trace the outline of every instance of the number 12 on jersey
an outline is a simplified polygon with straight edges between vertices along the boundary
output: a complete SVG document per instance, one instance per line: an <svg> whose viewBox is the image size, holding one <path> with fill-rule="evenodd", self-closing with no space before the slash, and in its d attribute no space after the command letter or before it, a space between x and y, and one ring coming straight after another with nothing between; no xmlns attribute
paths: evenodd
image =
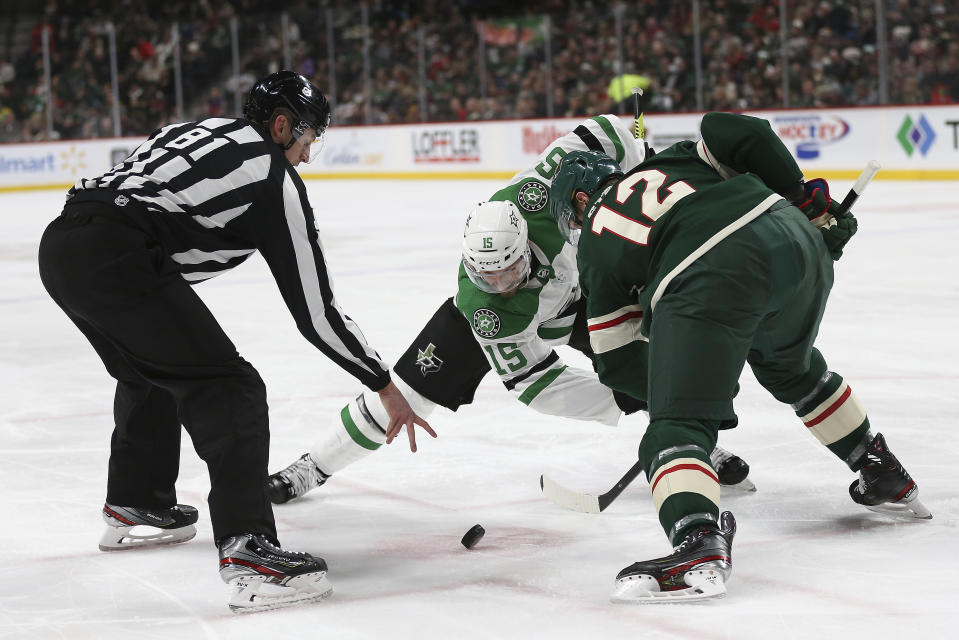
<svg viewBox="0 0 959 640"><path fill-rule="evenodd" d="M654 223L671 209L678 201L695 192L694 188L684 181L678 181L665 188L665 196L660 200L660 190L663 189L668 176L657 168L637 172L626 177L616 187L616 202L623 206L635 193L641 193L640 214ZM593 234L600 235L606 230L634 244L646 246L652 226L633 219L603 205L593 215L590 227Z"/></svg>

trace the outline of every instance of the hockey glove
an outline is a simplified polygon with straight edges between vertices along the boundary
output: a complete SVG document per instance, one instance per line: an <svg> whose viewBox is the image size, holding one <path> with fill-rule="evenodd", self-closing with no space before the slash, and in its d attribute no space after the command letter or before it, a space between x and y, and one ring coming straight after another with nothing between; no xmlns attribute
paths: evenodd
<svg viewBox="0 0 959 640"><path fill-rule="evenodd" d="M828 184L823 178L816 178L803 184L803 194L795 204L807 217L812 224L818 228L827 225L830 217L834 217L839 205L830 198Z"/></svg>
<svg viewBox="0 0 959 640"><path fill-rule="evenodd" d="M839 203L831 199L827 182L820 177L804 183L804 201L795 204L821 232L828 250L833 260L838 260L841 256L845 246L858 229L858 224L856 219L850 211L839 215Z"/></svg>
<svg viewBox="0 0 959 640"><path fill-rule="evenodd" d="M832 218L827 225L820 228L828 250L831 256L834 261L838 260L842 255L845 246L858 229L858 222L851 212L847 212L838 218Z"/></svg>

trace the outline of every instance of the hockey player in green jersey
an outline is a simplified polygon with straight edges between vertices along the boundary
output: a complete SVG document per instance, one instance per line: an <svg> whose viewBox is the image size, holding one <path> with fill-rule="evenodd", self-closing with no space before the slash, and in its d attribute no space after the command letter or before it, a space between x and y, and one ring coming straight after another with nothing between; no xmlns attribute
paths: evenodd
<svg viewBox="0 0 959 640"><path fill-rule="evenodd" d="M560 160L570 151L601 150L631 169L646 157L645 141L633 137L626 124L614 115L600 115L586 120L547 147L534 166L515 175L509 184L469 212L465 229L457 295L445 301L395 364L392 377L419 416L428 417L438 404L452 410L471 402L478 384L490 370L495 370L511 395L540 413L616 425L622 415L645 408L645 404L602 385L594 372L565 366L553 347L567 344L591 356L585 328L585 304L578 285L575 249L565 243L549 213L551 179ZM324 484L328 477L390 442L383 406L375 395L363 391L320 432L310 451L269 478L270 500L282 504ZM755 489L747 478L748 466L739 458L717 447L711 452L725 484ZM408 429L411 449L415 450L415 434Z"/></svg>
<svg viewBox="0 0 959 640"><path fill-rule="evenodd" d="M702 119L700 140L679 142L625 173L603 153L568 153L554 176L551 211L562 232L578 245L580 280L586 296L589 335L600 380L612 388L647 401L650 423L638 448L661 524L675 550L670 556L629 565L617 575L613 602L673 602L722 596L731 570L731 546L736 526L731 512L719 513L720 487L709 457L719 430L737 424L732 401L743 365L748 362L757 380L777 399L792 406L811 434L860 476L848 488L853 502L899 517L932 518L918 499L918 487L888 448L882 434L872 435L865 411L842 376L830 371L814 343L833 281L833 261L856 228L855 219L830 200L825 180L805 182L795 161L764 119L712 112Z"/></svg>

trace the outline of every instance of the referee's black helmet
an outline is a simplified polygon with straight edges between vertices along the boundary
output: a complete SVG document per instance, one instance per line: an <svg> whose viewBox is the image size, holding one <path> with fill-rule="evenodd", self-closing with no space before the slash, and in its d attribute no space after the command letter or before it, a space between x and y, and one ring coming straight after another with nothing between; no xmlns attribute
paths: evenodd
<svg viewBox="0 0 959 640"><path fill-rule="evenodd" d="M267 123L278 108L290 111L296 121L293 127L295 133L300 136L308 126L314 129L317 137L321 137L331 122L332 114L328 99L307 78L290 70L283 70L272 73L256 82L249 92L243 108L243 116L252 122Z"/></svg>

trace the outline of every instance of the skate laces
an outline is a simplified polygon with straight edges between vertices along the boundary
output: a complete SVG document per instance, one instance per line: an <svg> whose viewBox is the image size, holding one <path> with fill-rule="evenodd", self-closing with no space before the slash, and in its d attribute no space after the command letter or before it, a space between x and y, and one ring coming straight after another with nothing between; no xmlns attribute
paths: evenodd
<svg viewBox="0 0 959 640"><path fill-rule="evenodd" d="M291 489L294 496L300 496L312 489L321 486L325 480L325 476L319 470L313 462L309 453L306 453L277 474Z"/></svg>
<svg viewBox="0 0 959 640"><path fill-rule="evenodd" d="M307 552L303 552L284 549L274 544L262 534L253 536L255 542L269 551L277 554L278 555L284 555L307 558L307 557L312 558L312 555Z"/></svg>
<svg viewBox="0 0 959 640"><path fill-rule="evenodd" d="M883 502L894 502L909 494L910 488L915 486L909 474L886 444L882 434L877 434L867 446L864 463L859 472L858 482L854 482L850 490L859 496L853 496L854 500L863 504L879 504Z"/></svg>
<svg viewBox="0 0 959 640"><path fill-rule="evenodd" d="M867 486L874 484L882 478L894 475L904 480L907 475L898 460L878 437L872 442L866 453L866 462L862 467L860 476Z"/></svg>
<svg viewBox="0 0 959 640"><path fill-rule="evenodd" d="M292 576L297 566L307 568L317 563L317 559L309 553L284 549L271 542L265 534L252 534L248 533L223 540L219 545L220 551L220 570L228 574L243 573L265 573L260 567L265 568L267 574L271 571L278 571Z"/></svg>
<svg viewBox="0 0 959 640"><path fill-rule="evenodd" d="M687 534L681 543L673 549L673 554L679 554L691 549L695 544L700 542L708 536L714 534L720 537L724 537L722 531L717 527L703 526Z"/></svg>

